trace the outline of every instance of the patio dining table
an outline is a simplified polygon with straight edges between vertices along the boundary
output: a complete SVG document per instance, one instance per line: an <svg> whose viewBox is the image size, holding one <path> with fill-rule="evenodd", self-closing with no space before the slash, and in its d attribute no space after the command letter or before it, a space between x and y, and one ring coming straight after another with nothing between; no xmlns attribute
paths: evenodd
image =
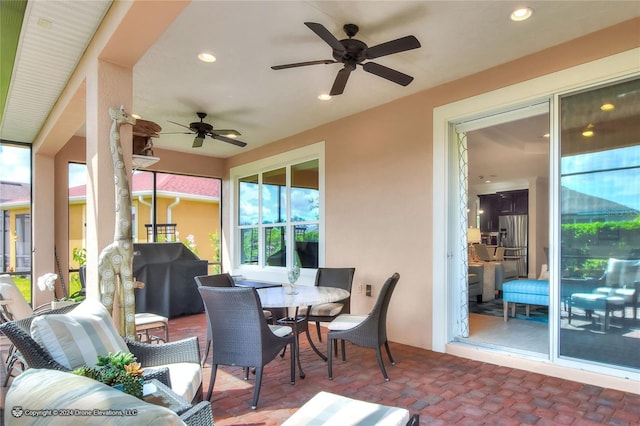
<svg viewBox="0 0 640 426"><path fill-rule="evenodd" d="M307 316L298 316L298 308L343 300L349 297L350 293L346 290L338 288L329 287L307 286L295 286L294 294L290 294L289 287L281 287L259 288L257 291L263 308L294 308L295 312L293 316L279 320L279 323L291 326L297 339L298 332L305 331L307 338L312 349L325 361L327 357L315 346L309 334ZM296 356L301 379L306 377L300 363L299 349L299 345L296 345Z"/></svg>

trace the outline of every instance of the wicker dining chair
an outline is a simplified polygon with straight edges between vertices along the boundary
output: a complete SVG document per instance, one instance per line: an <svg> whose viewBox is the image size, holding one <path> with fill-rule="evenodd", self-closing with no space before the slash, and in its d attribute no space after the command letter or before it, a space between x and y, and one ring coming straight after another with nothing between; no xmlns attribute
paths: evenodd
<svg viewBox="0 0 640 426"><path fill-rule="evenodd" d="M320 322L329 322L335 319L338 315L350 313L350 297L337 302L327 303L312 306L310 310L302 309L300 313L307 316L309 322L315 322L316 326L316 330L319 341L322 341L320 325ZM340 288L351 292L355 268L318 268L316 273L315 284L317 286L331 287Z"/></svg>
<svg viewBox="0 0 640 426"><path fill-rule="evenodd" d="M202 286L209 287L235 287L235 282L229 273L221 273L219 274L196 276L194 279L198 287ZM205 362L208 357L210 349L212 345L211 332L211 328L207 317L207 340L205 346L205 352L201 360L201 365L204 366ZM268 310L263 310L263 315L268 323L273 323L273 319L272 312Z"/></svg>
<svg viewBox="0 0 640 426"><path fill-rule="evenodd" d="M284 347L290 345L290 353L295 354L296 339L290 327L267 324L263 317L261 304L256 290L252 288L235 287L229 288L199 286L198 290L202 297L212 334L212 372L206 399L210 400L215 382L218 365L229 365L243 367L246 380L248 368L255 367L255 380L252 404L253 410L257 407L264 366L275 358ZM292 355L290 364L291 384L295 384L295 357Z"/></svg>
<svg viewBox="0 0 640 426"><path fill-rule="evenodd" d="M337 344L336 340L341 340L342 350L342 360L346 362L345 345L345 340L362 347L375 349L378 363L385 381L389 381L382 358L381 346L384 345L391 364L395 366L395 362L391 354L386 333L386 320L389 303L393 292L400 277L399 273L395 273L386 280L381 289L372 311L367 315L342 314L330 323L327 338L328 375L330 380L332 379L332 345Z"/></svg>

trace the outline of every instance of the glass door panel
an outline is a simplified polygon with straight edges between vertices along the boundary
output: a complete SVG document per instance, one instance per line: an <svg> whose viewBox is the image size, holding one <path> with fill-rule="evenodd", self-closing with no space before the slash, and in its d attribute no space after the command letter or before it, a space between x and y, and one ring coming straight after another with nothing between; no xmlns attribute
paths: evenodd
<svg viewBox="0 0 640 426"><path fill-rule="evenodd" d="M637 303L640 290L640 78L565 96L560 98L560 147L561 153L560 176L561 235L560 248L560 303L561 323L559 355L627 368L640 369L640 308Z"/></svg>

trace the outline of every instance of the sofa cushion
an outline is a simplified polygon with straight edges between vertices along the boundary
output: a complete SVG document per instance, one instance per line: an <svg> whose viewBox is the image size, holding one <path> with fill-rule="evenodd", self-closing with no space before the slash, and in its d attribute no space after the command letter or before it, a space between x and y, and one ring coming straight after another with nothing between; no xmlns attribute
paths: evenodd
<svg viewBox="0 0 640 426"><path fill-rule="evenodd" d="M86 365L94 367L98 360L97 355L105 356L109 353L124 352L129 352L127 345L117 331L107 310L100 302L93 300L85 300L69 313L46 315L35 317L31 325L31 334L35 341L45 348L56 361L70 370Z"/></svg>
<svg viewBox="0 0 640 426"><path fill-rule="evenodd" d="M44 369L29 369L14 379L6 395L4 415L4 423L8 425L26 425L35 424L58 425L82 425L86 424L115 425L180 425L184 424L177 414L165 407L147 403L137 398L99 382L88 378L61 371ZM44 418L27 414L26 410L33 412L37 410L54 410L72 410L74 415L51 415ZM112 410L111 415L107 415L107 410Z"/></svg>
<svg viewBox="0 0 640 426"><path fill-rule="evenodd" d="M341 425L371 425L402 426L406 425L410 417L410 412L406 408L388 406L354 399L327 392L321 391L307 402L282 424L282 426L297 426L301 425L310 426Z"/></svg>
<svg viewBox="0 0 640 426"><path fill-rule="evenodd" d="M199 363L176 363L160 365L149 368L159 368L166 367L168 368L172 391L182 397L187 401L192 401L200 387L202 380L202 371Z"/></svg>

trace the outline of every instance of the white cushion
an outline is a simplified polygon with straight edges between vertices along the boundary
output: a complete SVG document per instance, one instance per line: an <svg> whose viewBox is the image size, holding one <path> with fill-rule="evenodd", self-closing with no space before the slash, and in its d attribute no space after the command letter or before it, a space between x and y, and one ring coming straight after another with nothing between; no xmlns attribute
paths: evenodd
<svg viewBox="0 0 640 426"><path fill-rule="evenodd" d="M283 337L288 335L292 333L292 328L288 326L274 325L269 325L269 327L274 334L279 337Z"/></svg>
<svg viewBox="0 0 640 426"><path fill-rule="evenodd" d="M39 316L34 318L31 325L31 333L34 340L46 349L55 360L62 365L72 370L84 365L95 366L98 355L104 356L109 353L124 352L129 352L127 345L123 339L118 333L106 308L98 301L88 299L81 303L71 312L64 314L57 314Z"/></svg>
<svg viewBox="0 0 640 426"><path fill-rule="evenodd" d="M33 315L33 310L15 285L12 278L8 274L0 275L0 298L9 302L6 306L8 311L11 315L13 320L26 318Z"/></svg>
<svg viewBox="0 0 640 426"><path fill-rule="evenodd" d="M59 409L73 411L73 416L63 415L42 417L23 415L16 418L9 407L4 413L5 425L22 425L39 424L67 426L72 425L155 425L159 426L184 424L177 414L167 408L158 405L147 403L142 400L89 378L55 370L37 369L29 369L14 379L6 395L5 406L34 410ZM132 415L94 415L93 410L104 412L108 410L126 410ZM81 415L86 411L89 415Z"/></svg>
<svg viewBox="0 0 640 426"><path fill-rule="evenodd" d="M352 328L358 325L368 318L368 315L362 315L342 314L328 324L328 330L347 330Z"/></svg>
<svg viewBox="0 0 640 426"><path fill-rule="evenodd" d="M166 367L168 368L172 391L184 398L186 401L191 402L200 386L202 381L202 370L199 363L192 363L187 362L183 363L175 363L150 367L148 368L159 368Z"/></svg>
<svg viewBox="0 0 640 426"><path fill-rule="evenodd" d="M329 426L338 425L343 426L364 425L369 426L373 425L398 426L405 426L411 417L408 409L388 406L349 398L327 392L321 391L299 409L288 419L281 426Z"/></svg>

